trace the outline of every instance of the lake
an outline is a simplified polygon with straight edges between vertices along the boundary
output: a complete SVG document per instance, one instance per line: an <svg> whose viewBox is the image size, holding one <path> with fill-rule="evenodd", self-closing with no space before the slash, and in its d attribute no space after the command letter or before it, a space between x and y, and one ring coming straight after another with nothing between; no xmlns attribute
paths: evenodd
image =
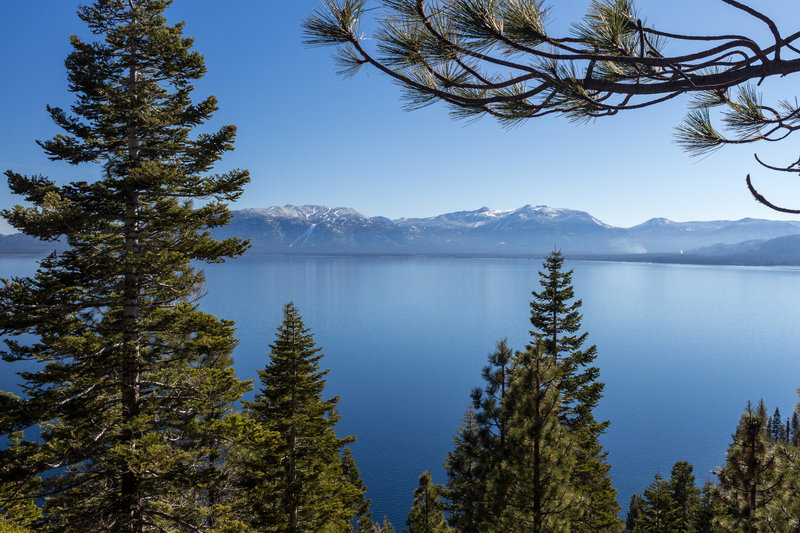
<svg viewBox="0 0 800 533"><path fill-rule="evenodd" d="M263 368L286 302L294 301L325 355L321 364L328 369L326 395L340 395L338 434L359 436L352 449L368 490L375 519L387 514L398 529L402 528L420 472L431 469L436 482L446 481L442 465L469 400L470 389L481 385L480 372L497 339L506 337L515 349L528 342L530 290L537 289L540 260L513 259L251 256L220 265L203 266L209 283L201 307L217 316L236 320L240 342L234 355L239 377L257 379L256 370ZM602 442L609 455L613 479L623 509L634 492L641 492L658 472L667 476L675 460L693 462L699 485L710 478L710 471L721 462L745 403L763 398L771 415L777 405L785 418L796 404L800 375L798 349L800 306L796 305L800 276L799 268L729 267L571 261L576 296L583 300L583 330L589 332L589 342L596 345L605 395L594 415L612 422ZM0 277L33 272L32 257L0 257ZM7 390L15 380L7 368L0 376L0 385Z"/></svg>

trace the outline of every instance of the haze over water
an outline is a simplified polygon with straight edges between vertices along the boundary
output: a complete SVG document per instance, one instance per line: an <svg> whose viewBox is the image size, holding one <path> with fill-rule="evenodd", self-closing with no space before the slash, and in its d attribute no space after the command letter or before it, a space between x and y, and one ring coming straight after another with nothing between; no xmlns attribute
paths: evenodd
<svg viewBox="0 0 800 533"><path fill-rule="evenodd" d="M220 265L205 266L208 293L200 307L218 316L235 320L240 343L234 354L238 376L252 380L267 363L268 347L282 318L282 304L293 300L325 355L321 364L328 369L326 396L340 395L338 435L359 435L352 449L373 502L373 517L387 515L398 529L402 528L421 471L432 470L435 482L446 482L442 465L469 401L470 389L481 385L480 372L497 339L507 337L512 348L521 348L528 342L530 290L537 289L541 260L500 259L252 256ZM633 492L641 492L658 472L667 475L676 460L693 462L699 485L710 477L710 470L724 461L724 454L745 403L764 397L770 416L777 404L785 418L797 402L796 389L800 384L800 357L797 352L800 310L796 304L800 268L717 267L569 261L577 297L583 300L583 330L589 332L589 343L597 344L601 380L607 385L595 417L612 421L603 440L623 509ZM0 257L0 277L33 273L33 258ZM7 390L18 380L9 372L0 373L0 388Z"/></svg>

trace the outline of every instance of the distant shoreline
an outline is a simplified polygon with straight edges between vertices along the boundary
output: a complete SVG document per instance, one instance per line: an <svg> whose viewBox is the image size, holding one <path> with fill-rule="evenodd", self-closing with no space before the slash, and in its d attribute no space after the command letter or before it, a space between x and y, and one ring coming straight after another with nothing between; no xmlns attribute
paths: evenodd
<svg viewBox="0 0 800 533"><path fill-rule="evenodd" d="M564 254L567 260L573 260L603 262L616 262L670 264L703 265L736 266L800 266L800 258L790 257L786 258L774 257L768 257L756 258L744 256L704 256L689 254L585 254L578 253L574 254L566 252ZM290 253L272 252L255 252L245 254L244 258L264 256L307 257L351 257L426 258L481 259L499 259L542 260L547 253L518 254L455 253L377 253L365 252L361 253L345 252L294 252Z"/></svg>
<svg viewBox="0 0 800 533"><path fill-rule="evenodd" d="M747 266L770 267L791 266L800 267L800 257L756 257L744 255L706 256L692 254L660 253L626 254L585 254L564 252L566 259L583 261L696 265L725 266ZM462 253L419 253L353 252L324 252L318 251L296 252L278 252L255 251L244 253L243 259L265 256L298 257L344 257L401 258L440 258L463 259L498 259L541 260L547 253L515 254ZM43 258L51 253L24 251L17 252L9 251L0 251L0 257L14 257Z"/></svg>

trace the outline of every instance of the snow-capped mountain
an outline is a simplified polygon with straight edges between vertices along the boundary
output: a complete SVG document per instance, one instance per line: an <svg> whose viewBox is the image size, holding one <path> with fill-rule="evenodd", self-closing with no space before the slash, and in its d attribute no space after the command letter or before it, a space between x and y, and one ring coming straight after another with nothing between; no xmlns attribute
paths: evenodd
<svg viewBox="0 0 800 533"><path fill-rule="evenodd" d="M259 209L247 209L234 211L231 225L218 229L214 235L221 237L236 236L250 238L255 252L278 253L318 252L331 253L387 253L397 249L403 249L412 242L414 237L385 217L368 217L350 208L332 208L312 205L300 206L285 205Z"/></svg>
<svg viewBox="0 0 800 533"><path fill-rule="evenodd" d="M701 221L678 223L662 218L655 218L626 230L633 241L644 243L649 253L673 252L719 244L733 244L751 240L770 239L800 233L800 223L793 221L777 221L748 218L732 221Z"/></svg>
<svg viewBox="0 0 800 533"><path fill-rule="evenodd" d="M747 218L735 221L675 222L662 218L655 218L628 229L611 226L582 211L537 205L527 205L511 210L495 210L485 207L471 211L461 211L425 218L403 218L395 220L366 216L351 208L310 205L298 206L286 205L234 211L231 224L214 230L214 235L219 238L235 236L251 239L253 253L439 254L515 256L520 255L543 255L557 248L574 255L640 254L672 254L717 245L728 245L800 234L800 222L760 220ZM0 236L0 253L30 253L53 248L53 243L42 243L24 235Z"/></svg>
<svg viewBox="0 0 800 533"><path fill-rule="evenodd" d="M800 222L745 219L734 221L690 222L680 223L657 217L630 229L611 226L582 211L537 205L527 205L511 210L496 210L485 207L475 210L449 213L427 218L403 218L392 221L384 217L369 217L349 208L332 208L321 206L288 206L235 211L232 224L218 232L221 236L236 235L252 239L254 252L279 253L364 253L529 255L544 254L556 247L570 253L587 254L630 253L671 253L718 244L732 244L755 239L767 239L800 233Z"/></svg>

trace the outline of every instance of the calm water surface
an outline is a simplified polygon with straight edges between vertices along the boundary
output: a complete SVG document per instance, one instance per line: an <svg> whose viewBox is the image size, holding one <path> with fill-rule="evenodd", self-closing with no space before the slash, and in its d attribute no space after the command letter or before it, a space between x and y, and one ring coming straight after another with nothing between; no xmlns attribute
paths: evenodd
<svg viewBox="0 0 800 533"><path fill-rule="evenodd" d="M420 473L430 469L438 482L446 481L442 466L474 386L481 385L480 370L497 339L506 337L516 349L528 342L530 290L537 289L540 260L486 259L252 256L221 265L204 266L209 286L201 307L218 316L236 320L240 342L234 355L239 377L255 380L257 370L263 368L286 302L294 301L325 354L323 365L328 368L326 395L340 395L338 433L358 435L353 452L372 499L374 517L386 515L401 529ZM583 300L583 328L598 349L597 363L606 386L596 417L613 421L602 441L609 455L614 483L623 508L633 492L641 492L658 472L667 475L677 459L693 462L699 484L709 478L709 471L721 462L745 402L763 397L771 413L777 404L785 416L793 409L800 380L798 343L800 268L717 267L623 263L567 262L573 270L576 295ZM32 258L0 257L0 276L27 274L33 270ZM6 371L0 374L0 384L7 390L15 377Z"/></svg>

